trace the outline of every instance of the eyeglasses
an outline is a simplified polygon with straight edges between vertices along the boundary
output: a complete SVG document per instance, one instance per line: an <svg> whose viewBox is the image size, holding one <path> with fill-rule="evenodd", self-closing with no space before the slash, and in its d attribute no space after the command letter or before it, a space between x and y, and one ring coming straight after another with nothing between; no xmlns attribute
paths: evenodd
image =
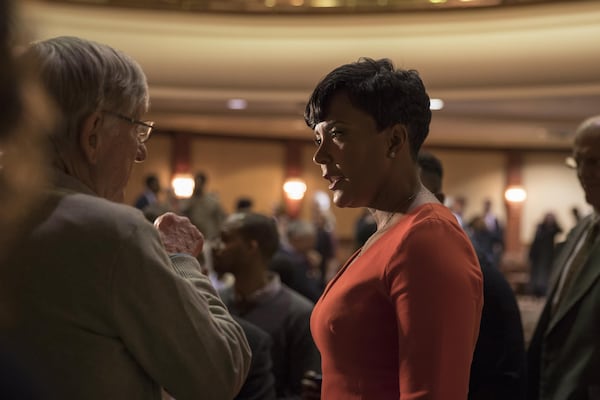
<svg viewBox="0 0 600 400"><path fill-rule="evenodd" d="M108 110L103 110L103 112L109 114L126 121L136 126L136 132L137 138L140 143L145 143L149 139L154 127L154 121L148 121L144 122L126 116L119 113Z"/></svg>

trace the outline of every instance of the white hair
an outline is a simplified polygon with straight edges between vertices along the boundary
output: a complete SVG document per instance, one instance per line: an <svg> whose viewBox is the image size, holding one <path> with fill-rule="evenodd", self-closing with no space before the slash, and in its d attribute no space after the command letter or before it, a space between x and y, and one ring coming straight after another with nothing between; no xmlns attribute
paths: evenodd
<svg viewBox="0 0 600 400"><path fill-rule="evenodd" d="M54 139L59 139L59 146L71 146L76 143L79 130L84 119L96 111L107 110L135 117L147 110L149 104L148 87L145 75L137 62L122 52L106 45L75 37L63 36L32 43L23 56L32 58L37 65L42 82L61 113L62 120Z"/></svg>

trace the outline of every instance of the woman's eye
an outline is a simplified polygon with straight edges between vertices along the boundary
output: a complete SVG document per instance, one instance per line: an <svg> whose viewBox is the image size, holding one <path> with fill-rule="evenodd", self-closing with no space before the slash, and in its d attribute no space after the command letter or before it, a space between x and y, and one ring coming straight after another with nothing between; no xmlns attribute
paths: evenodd
<svg viewBox="0 0 600 400"><path fill-rule="evenodd" d="M321 138L315 138L314 141L317 146L319 146L320 145L322 141Z"/></svg>
<svg viewBox="0 0 600 400"><path fill-rule="evenodd" d="M332 139L334 139L339 137L344 134L342 133L344 132L339 131L331 131L330 135Z"/></svg>

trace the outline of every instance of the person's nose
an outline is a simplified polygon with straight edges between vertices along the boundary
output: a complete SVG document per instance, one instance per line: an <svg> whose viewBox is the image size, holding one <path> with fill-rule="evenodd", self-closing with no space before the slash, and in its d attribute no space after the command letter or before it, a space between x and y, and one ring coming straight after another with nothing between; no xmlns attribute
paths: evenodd
<svg viewBox="0 0 600 400"><path fill-rule="evenodd" d="M136 159L135 157L135 162L140 163L144 161L147 157L147 149L144 143L139 143L137 148Z"/></svg>
<svg viewBox="0 0 600 400"><path fill-rule="evenodd" d="M318 146L318 147L313 156L313 161L315 164L322 165L327 163L330 159L330 155L328 150L326 141L324 139Z"/></svg>

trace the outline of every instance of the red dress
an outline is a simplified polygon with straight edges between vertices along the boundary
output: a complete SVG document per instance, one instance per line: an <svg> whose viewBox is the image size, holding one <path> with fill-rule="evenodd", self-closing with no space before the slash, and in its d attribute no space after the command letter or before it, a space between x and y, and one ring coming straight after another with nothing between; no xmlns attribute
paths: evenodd
<svg viewBox="0 0 600 400"><path fill-rule="evenodd" d="M478 334L483 299L481 271L471 243L451 212L441 204L425 204L408 213L361 255L355 253L329 284L313 310L311 324L312 335L321 354L323 379L321 396L323 400L389 400L394 399L463 400L467 398L470 365Z"/></svg>

